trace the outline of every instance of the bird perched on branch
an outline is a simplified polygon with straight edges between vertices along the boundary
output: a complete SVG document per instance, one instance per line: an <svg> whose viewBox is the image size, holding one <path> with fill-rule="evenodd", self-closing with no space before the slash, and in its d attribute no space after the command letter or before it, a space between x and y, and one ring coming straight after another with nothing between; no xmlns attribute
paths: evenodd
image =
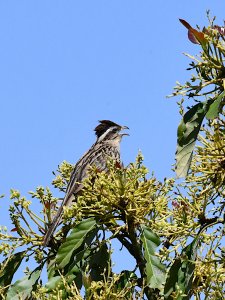
<svg viewBox="0 0 225 300"><path fill-rule="evenodd" d="M124 135L129 135L126 133L121 133L121 130L130 129L126 126L122 126L108 120L102 120L98 126L94 130L98 140L94 143L91 147L79 160L76 164L72 173L67 187L65 196L60 207L57 212L45 235L43 243L44 246L48 246L50 240L56 228L60 222L62 217L64 207L70 206L78 193L83 187L82 180L87 177L87 173L89 166L94 166L100 171L107 171L107 160L110 158L121 164L120 155L120 144L121 140Z"/></svg>

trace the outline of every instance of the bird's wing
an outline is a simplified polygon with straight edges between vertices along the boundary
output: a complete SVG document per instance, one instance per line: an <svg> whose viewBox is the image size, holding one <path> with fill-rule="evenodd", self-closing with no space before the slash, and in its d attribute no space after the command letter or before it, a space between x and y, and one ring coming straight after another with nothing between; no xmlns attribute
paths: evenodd
<svg viewBox="0 0 225 300"><path fill-rule="evenodd" d="M71 205L74 199L74 195L75 195L81 190L83 186L81 182L87 175L89 166L95 165L98 170L103 171L107 171L107 157L111 157L112 150L110 146L107 146L101 143L95 143L90 149L89 151L84 154L75 166L70 178L70 180L67 187L66 194L49 228L45 235L43 245L47 246L56 228L60 222L63 212L63 208ZM117 156L112 158L120 160L119 150L113 154Z"/></svg>
<svg viewBox="0 0 225 300"><path fill-rule="evenodd" d="M71 174L69 182L67 186L66 193L64 198L54 218L45 235L43 243L44 246L47 246L56 228L60 222L62 217L63 212L63 208L71 205L74 198L74 195L78 193L82 188L82 186L81 182L83 178L87 171L88 163L90 159L88 159L89 155L89 154L93 152L92 150L94 149L96 144L93 144L89 151L84 154L79 160L76 164Z"/></svg>

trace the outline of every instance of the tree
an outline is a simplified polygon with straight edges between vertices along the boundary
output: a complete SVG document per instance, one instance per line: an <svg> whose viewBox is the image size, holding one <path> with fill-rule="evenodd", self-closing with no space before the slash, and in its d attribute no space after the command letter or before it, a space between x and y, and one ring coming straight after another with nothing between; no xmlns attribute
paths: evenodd
<svg viewBox="0 0 225 300"><path fill-rule="evenodd" d="M176 182L172 177L161 182L153 174L149 176L147 168L143 164L143 158L140 152L135 162L123 169L111 161L108 162L109 172L103 173L92 167L88 178L84 180L84 186L82 193L72 207L65 209L63 224L56 234L48 249L42 247L43 235L52 219L59 199L54 197L49 188L38 187L35 192L31 192L31 197L40 203L42 208L41 215L35 214L30 208L31 203L16 190L11 191L12 204L9 209L11 220L15 227L10 234L5 227L0 232L1 245L0 250L5 257L0 266L0 299L156 299L190 299L193 295L197 299L224 299L225 265L224 230L225 214L224 216L225 148L224 91L225 28L214 25L214 20L209 19L209 26L201 31L193 28L185 21L180 21L188 30L188 38L202 48L198 57L188 55L192 61L189 69L196 71L184 85L178 83L174 91L173 96L181 95L182 99L178 103L182 119L178 129L178 141L176 157L176 170L178 177L185 176L185 180ZM111 244L116 238L121 244L121 249L116 251L124 251L135 260L135 267L131 270L124 270L118 274L113 271L111 255L113 250ZM59 167L52 184L64 193L73 166L64 161ZM32 256L37 261L37 269L27 270L24 277L12 284L13 276L23 260L29 261ZM183 103L188 98L196 102L184 113ZM48 279L47 284L42 284L41 273L47 265Z"/></svg>

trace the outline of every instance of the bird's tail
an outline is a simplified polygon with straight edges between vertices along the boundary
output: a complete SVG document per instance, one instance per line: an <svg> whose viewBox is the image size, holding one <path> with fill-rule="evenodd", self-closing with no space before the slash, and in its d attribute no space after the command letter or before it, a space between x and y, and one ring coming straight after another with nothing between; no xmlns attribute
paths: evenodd
<svg viewBox="0 0 225 300"><path fill-rule="evenodd" d="M61 206L58 210L56 215L55 216L53 220L44 237L43 244L43 246L48 246L49 242L50 241L53 234L61 220L63 210L63 206Z"/></svg>
<svg viewBox="0 0 225 300"><path fill-rule="evenodd" d="M67 206L67 207L71 205L74 198L73 194L71 193L67 193L65 197L54 218L46 233L44 237L43 244L43 246L48 246L49 242L50 241L53 234L56 229L56 228L60 222L62 218L63 210L63 208Z"/></svg>

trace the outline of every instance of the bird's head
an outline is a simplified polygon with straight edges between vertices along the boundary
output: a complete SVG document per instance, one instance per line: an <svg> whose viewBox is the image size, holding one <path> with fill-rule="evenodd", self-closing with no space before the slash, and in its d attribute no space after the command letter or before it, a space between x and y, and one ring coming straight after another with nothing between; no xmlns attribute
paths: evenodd
<svg viewBox="0 0 225 300"><path fill-rule="evenodd" d="M101 141L108 140L115 141L113 140L120 142L121 138L125 135L130 135L126 133L122 133L121 131L125 129L130 129L126 126L122 126L115 123L111 121L107 120L102 120L98 122L100 123L94 130L97 137L98 142Z"/></svg>

